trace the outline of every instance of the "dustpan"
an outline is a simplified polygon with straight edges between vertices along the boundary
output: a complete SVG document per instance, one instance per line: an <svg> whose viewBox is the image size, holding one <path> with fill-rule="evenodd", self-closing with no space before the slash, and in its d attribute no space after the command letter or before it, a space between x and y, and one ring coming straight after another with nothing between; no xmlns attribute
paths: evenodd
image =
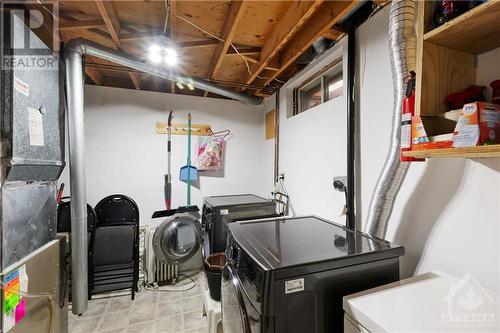
<svg viewBox="0 0 500 333"><path fill-rule="evenodd" d="M188 145L187 164L180 169L180 175L179 177L181 181L185 181L187 184L187 206L190 206L190 199L191 182L198 180L198 169L191 165L191 115L189 112L188 117Z"/></svg>
<svg viewBox="0 0 500 333"><path fill-rule="evenodd" d="M181 166L179 179L182 181L186 182L191 181L196 181L198 178L198 170L196 167L189 165L188 167L187 165L182 167Z"/></svg>

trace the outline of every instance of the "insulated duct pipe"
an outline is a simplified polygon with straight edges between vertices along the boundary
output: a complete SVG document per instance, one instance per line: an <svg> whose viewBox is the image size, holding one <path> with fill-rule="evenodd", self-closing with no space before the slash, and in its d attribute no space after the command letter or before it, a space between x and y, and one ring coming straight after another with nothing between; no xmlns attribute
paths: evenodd
<svg viewBox="0 0 500 333"><path fill-rule="evenodd" d="M152 65L113 49L101 45L94 42L82 39L73 39L66 44L65 49L66 54L76 53L82 57L86 55L90 55L120 65L172 81L178 81L183 83L192 82L193 86L202 90L243 102L247 104L260 105L263 98L248 95L224 88L207 81L201 79L184 77L176 74L159 66Z"/></svg>
<svg viewBox="0 0 500 333"><path fill-rule="evenodd" d="M64 49L64 57L66 68L66 83L70 168L71 200L71 221L72 235L71 240L72 262L72 313L81 315L87 308L88 288L87 273L88 269L87 254L87 206L85 174L84 139L84 56L89 55L143 72L173 81L190 82L196 87L200 89L257 106L263 99L226 89L200 79L182 77L162 68L153 66L126 55L121 52L105 47L93 42L81 39L75 39L68 42Z"/></svg>
<svg viewBox="0 0 500 333"><path fill-rule="evenodd" d="M376 185L369 208L365 231L373 236L384 239L387 231L387 227L397 194L406 175L409 166L409 162L400 162L400 134L402 110L402 102L405 92L404 78L411 70L415 70L416 54L416 34L415 29L416 7L416 0L393 0L391 6L389 24L389 37L391 65L393 80L394 97L392 126L390 148L382 171Z"/></svg>

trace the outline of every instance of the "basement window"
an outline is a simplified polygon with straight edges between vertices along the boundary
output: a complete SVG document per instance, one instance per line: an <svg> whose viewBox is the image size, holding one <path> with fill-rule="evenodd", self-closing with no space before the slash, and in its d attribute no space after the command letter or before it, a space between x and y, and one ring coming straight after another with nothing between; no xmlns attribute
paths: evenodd
<svg viewBox="0 0 500 333"><path fill-rule="evenodd" d="M296 115L314 107L343 95L343 81L342 62L340 58L313 76L303 82L301 85L294 89L293 98L293 115Z"/></svg>

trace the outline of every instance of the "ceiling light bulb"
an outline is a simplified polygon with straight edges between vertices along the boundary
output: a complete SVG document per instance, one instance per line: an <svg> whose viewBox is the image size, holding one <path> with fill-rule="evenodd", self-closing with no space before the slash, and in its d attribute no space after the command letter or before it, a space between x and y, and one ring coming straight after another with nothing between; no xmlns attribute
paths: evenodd
<svg viewBox="0 0 500 333"><path fill-rule="evenodd" d="M188 83L186 84L189 89L189 90L193 91L194 89L194 87L192 83Z"/></svg>
<svg viewBox="0 0 500 333"><path fill-rule="evenodd" d="M161 60L161 48L157 45L152 45L149 49L148 51L149 55L149 59L154 63L159 63Z"/></svg>
<svg viewBox="0 0 500 333"><path fill-rule="evenodd" d="M177 53L174 49L169 47L164 49L164 55L165 53L164 59L165 63L170 66L174 66L177 65L178 61L178 57Z"/></svg>
<svg viewBox="0 0 500 333"><path fill-rule="evenodd" d="M184 87L182 83L178 81L176 84L177 87L182 90L183 88L184 90Z"/></svg>

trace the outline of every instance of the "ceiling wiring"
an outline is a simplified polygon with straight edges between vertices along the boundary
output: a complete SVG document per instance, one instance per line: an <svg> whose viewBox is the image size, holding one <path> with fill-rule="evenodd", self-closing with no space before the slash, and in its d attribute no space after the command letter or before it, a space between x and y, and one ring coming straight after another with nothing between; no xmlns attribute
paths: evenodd
<svg viewBox="0 0 500 333"><path fill-rule="evenodd" d="M179 15L176 15L176 17L182 20L190 25L194 27L203 33L213 38L222 42L226 42L225 40L211 33L197 25L183 16ZM250 68L248 61L244 55L239 52L239 51L232 42L229 42L229 44L232 48L244 61L249 75L253 75ZM264 77L257 75L256 76L257 78L265 80L270 79L272 79L271 77ZM275 80L280 83L284 83L284 81L279 80L275 78L274 79Z"/></svg>
<svg viewBox="0 0 500 333"><path fill-rule="evenodd" d="M168 0L166 0L165 3L166 16L165 17L164 28L163 30L165 34L167 29L170 13L170 4Z"/></svg>

